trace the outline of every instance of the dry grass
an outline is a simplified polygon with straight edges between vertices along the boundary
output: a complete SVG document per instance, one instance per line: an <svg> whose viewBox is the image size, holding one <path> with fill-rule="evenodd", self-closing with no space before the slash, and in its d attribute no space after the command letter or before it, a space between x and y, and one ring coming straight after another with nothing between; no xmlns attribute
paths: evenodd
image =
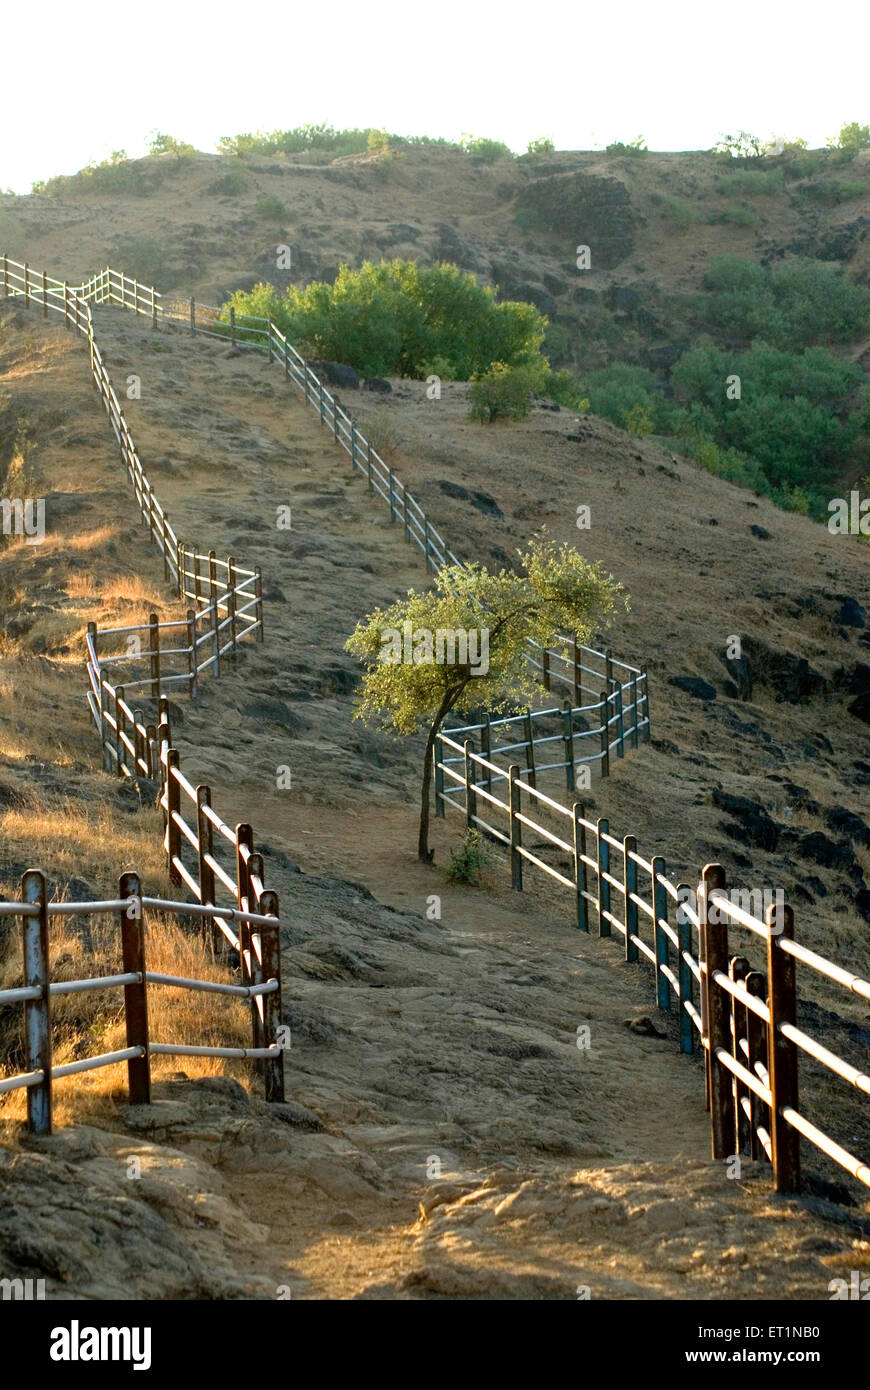
<svg viewBox="0 0 870 1390"><path fill-rule="evenodd" d="M249 1007L237 998L153 985L148 994L149 1031L152 1041L215 1046L250 1046L251 1028ZM57 996L52 1000L53 1062L58 1065L127 1046L123 1012L118 991L96 991ZM50 954L52 980L66 981L121 971L120 933L114 917L95 918L52 918ZM118 1107L127 1097L126 1064L120 1063L55 1082L52 1113L56 1126L93 1121L119 1123ZM146 923L146 964L152 971L198 979L227 982L227 967L217 962L202 935L184 932L174 918L154 915ZM171 1077L181 1067L189 1078L228 1074L248 1085L251 1071L248 1063L217 1058L157 1056L152 1060L152 1078ZM0 1097L0 1142L11 1142L27 1111L26 1091L17 1090ZM5 1061L4 1075L13 1074L25 1066L20 1012L0 1033ZM20 952L9 948L0 969L0 990L22 984Z"/></svg>

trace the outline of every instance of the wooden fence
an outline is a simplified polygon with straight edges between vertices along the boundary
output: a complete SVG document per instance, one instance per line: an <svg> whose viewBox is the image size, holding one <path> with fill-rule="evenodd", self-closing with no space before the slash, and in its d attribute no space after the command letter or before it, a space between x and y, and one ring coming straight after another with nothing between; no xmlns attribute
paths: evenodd
<svg viewBox="0 0 870 1390"><path fill-rule="evenodd" d="M646 675L606 654L597 654L574 643L571 657L564 658L572 673L574 705L567 699L562 707L531 711L496 719L485 714L482 723L450 727L437 739L434 772L437 816L443 816L447 800L455 789L451 785L445 793L444 772L459 765L465 769L468 752L479 753L486 760L521 753L526 763L519 773L535 788L539 773L564 769L568 792L578 790L578 767L590 769L586 786L590 785L592 768L597 765L601 777L609 776L611 753L623 759L627 747L637 748L641 739L648 741L650 737ZM581 702L590 689L590 681L606 687L590 705ZM506 766L498 775L487 770L485 781L486 788L509 777ZM443 738L449 738L451 748L461 748L461 752L449 752ZM595 667L585 664L600 655L601 664ZM553 762L554 746L563 754Z"/></svg>
<svg viewBox="0 0 870 1390"><path fill-rule="evenodd" d="M447 807L462 811L467 824L507 850L513 890L524 891L526 866L532 866L572 895L577 928L589 932L590 913L594 913L599 937L622 936L627 962L647 961L654 971L657 1008L667 1011L677 1002L681 1051L692 1053L697 1035L704 1050L714 1159L739 1154L766 1155L773 1165L776 1191L800 1190L799 1136L803 1137L864 1184L870 1187L870 1166L813 1124L798 1108L798 1060L802 1051L864 1095L870 1094L870 1077L797 1027L796 962L818 973L853 994L870 1001L870 983L794 941L792 908L785 904L770 907L765 922L741 905L753 896L740 889L730 898L725 892L725 872L719 864L705 867L696 896L687 882L673 883L662 856L642 857L635 837L614 838L607 819L586 820L580 801L569 808L538 790L518 765L500 765L444 733L436 753L437 800L442 814ZM754 970L746 956L729 956L728 924L764 940L767 973ZM542 823L543 816L568 826L562 836ZM545 843L533 852L526 843L529 833ZM504 800L492 789L499 782L508 782ZM559 866L540 857L549 852Z"/></svg>
<svg viewBox="0 0 870 1390"><path fill-rule="evenodd" d="M52 1132L52 1084L59 1078L126 1062L130 1103L145 1104L151 1100L150 1057L164 1055L252 1059L263 1071L266 1101L284 1100L283 1053L279 1032L281 1012L280 922L277 894L263 890L251 867L252 854L239 861L238 908L205 907L200 914L211 919L241 956L243 984L232 984L157 973L147 969L146 910L190 914L198 910L190 904L143 896L140 876L130 871L121 875L117 900L90 902L47 902L45 875L36 869L23 874L20 902L0 902L0 916L22 918L23 986L0 991L0 1006L19 1003L24 1007L25 1072L0 1079L0 1093L27 1088L28 1129L38 1134ZM190 1043L152 1041L149 1031L148 988L171 987L247 999L251 1005L253 1045L249 1048L204 1046ZM127 1047L59 1065L52 1065L51 999L57 995L123 988ZM123 970L115 974L70 981L52 981L49 960L49 920L53 915L73 916L117 913ZM238 923L238 937L230 924Z"/></svg>

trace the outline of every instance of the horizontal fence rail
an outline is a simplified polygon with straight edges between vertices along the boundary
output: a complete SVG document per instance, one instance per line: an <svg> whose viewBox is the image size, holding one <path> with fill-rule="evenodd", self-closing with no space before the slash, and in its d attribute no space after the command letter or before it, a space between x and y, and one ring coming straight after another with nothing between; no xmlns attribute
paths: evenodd
<svg viewBox="0 0 870 1390"><path fill-rule="evenodd" d="M25 1072L0 1078L0 1093L27 1088L27 1123L31 1132L46 1134L52 1130L52 1083L60 1078L127 1062L129 1101L137 1105L151 1102L151 1055L254 1059L263 1074L266 1101L284 1100L283 1051L280 1029L281 1005L280 923L277 894L265 890L249 866L250 854L240 878L237 909L222 909L206 904L240 954L242 984L186 978L147 970L146 909L181 914L190 913L190 904L144 896L140 876L132 872L122 873L116 901L48 903L44 873L33 869L22 876L21 902L0 902L0 916L22 918L23 986L0 991L0 1005L21 1004L24 1010ZM251 1002L252 1040L251 1048L208 1046L185 1042L153 1042L149 1034L148 990L157 987L171 987L247 999ZM52 1063L51 998L84 991L123 989L127 1047L58 1065ZM49 953L49 919L58 913L67 916L104 914L117 915L124 970L111 975L71 981L51 981ZM239 925L239 938L223 925L228 916ZM262 911L249 911L249 900Z"/></svg>
<svg viewBox="0 0 870 1390"><path fill-rule="evenodd" d="M798 1110L798 1057L802 1051L864 1096L870 1094L870 1076L796 1027L795 963L799 963L862 998L870 1000L870 983L794 941L792 908L784 904L769 907L766 922L741 905L753 895L737 889L737 903L725 893L725 872L719 864L706 866L696 893L687 882L673 883L662 856L642 857L633 836L613 837L607 818L586 819L581 801L568 807L534 786L535 767L495 762L494 757L530 745L519 740L486 756L454 734L486 731L486 724L440 734L435 755L436 803L441 815L448 807L506 853L514 891L524 891L527 869L535 869L572 895L577 928L588 933L593 913L599 937L622 937L626 962L646 961L653 969L657 1007L665 1012L677 1005L681 1051L692 1054L697 1039L704 1051L713 1158L726 1158L739 1153L771 1160L777 1192L800 1190L799 1137L803 1137L862 1183L870 1187L870 1163L857 1157ZM746 957L730 957L728 925L746 930L764 942L766 970L754 971ZM512 737L518 719L492 721L489 731ZM558 833L542 822L545 818L562 829ZM527 728L530 715L518 717Z"/></svg>

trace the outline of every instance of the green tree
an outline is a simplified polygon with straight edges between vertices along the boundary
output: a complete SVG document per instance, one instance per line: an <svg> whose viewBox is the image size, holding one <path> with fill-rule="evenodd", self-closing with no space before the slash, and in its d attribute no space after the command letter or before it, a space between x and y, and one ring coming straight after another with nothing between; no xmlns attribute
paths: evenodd
<svg viewBox="0 0 870 1390"><path fill-rule="evenodd" d="M549 137L538 137L528 142L526 154L533 157L540 155L555 152L555 145L553 140Z"/></svg>
<svg viewBox="0 0 870 1390"><path fill-rule="evenodd" d="M568 545L559 545L541 534L520 557L524 573L490 573L480 564L446 566L437 574L434 589L421 593L412 591L385 610L376 609L358 624L345 647L364 664L363 686L353 715L367 723L376 723L402 737L426 730L421 789L418 853L421 862L430 863L433 857L428 838L433 760L436 737L450 712L467 716L473 708L498 713L532 700L539 690L525 656L529 637L544 646L561 648L560 633L575 634L581 642L610 621L623 587ZM483 652L486 632L487 663L433 661L438 631L449 633L480 633L478 651ZM402 656L396 659L395 635L400 634ZM403 659L407 645L410 660Z"/></svg>
<svg viewBox="0 0 870 1390"><path fill-rule="evenodd" d="M870 147L870 125L862 125L858 122L851 122L843 124L837 136L829 137L827 143L829 147L835 148L855 154L862 150Z"/></svg>

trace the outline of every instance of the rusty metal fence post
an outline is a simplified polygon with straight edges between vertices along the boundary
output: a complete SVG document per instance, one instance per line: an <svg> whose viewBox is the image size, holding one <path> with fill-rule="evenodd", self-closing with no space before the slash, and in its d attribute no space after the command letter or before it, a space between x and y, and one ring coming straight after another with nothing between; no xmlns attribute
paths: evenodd
<svg viewBox="0 0 870 1390"><path fill-rule="evenodd" d="M586 853L586 828L584 822L582 803L574 803L572 809L574 873L576 896L577 928L588 933L588 919L586 898L587 880L585 857Z"/></svg>
<svg viewBox="0 0 870 1390"><path fill-rule="evenodd" d="M610 847L605 837L609 834L609 821L601 817L596 824L597 873L598 879L598 899L599 937L611 937L611 924L609 918L611 904L609 875L610 865Z"/></svg>
<svg viewBox="0 0 870 1390"><path fill-rule="evenodd" d="M274 924L260 924L261 951L260 974L263 984L273 979L277 981L278 989L259 998L262 1012L261 1033L265 1047L277 1045L282 1012L281 984L280 931L277 919ZM276 1057L264 1060L265 1098L267 1102L284 1102L284 1079L283 1052L279 1051ZM279 917L279 906L277 894L268 889L261 895L260 910L263 915Z"/></svg>
<svg viewBox="0 0 870 1390"><path fill-rule="evenodd" d="M180 769L180 754L176 748L168 748L167 754L166 797L166 850L171 882L181 883L182 877L175 864L175 860L181 857L182 840L181 831L176 818L180 816L181 802L181 791L180 784L173 773Z"/></svg>

